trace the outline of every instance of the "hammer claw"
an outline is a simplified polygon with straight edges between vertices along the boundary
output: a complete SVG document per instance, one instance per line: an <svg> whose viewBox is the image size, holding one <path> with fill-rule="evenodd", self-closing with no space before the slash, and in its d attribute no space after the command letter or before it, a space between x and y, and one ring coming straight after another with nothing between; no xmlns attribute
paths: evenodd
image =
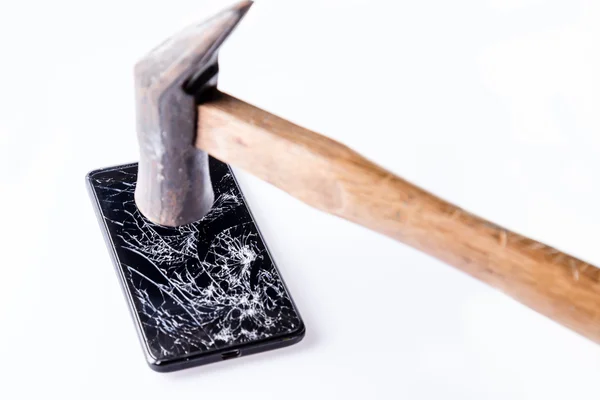
<svg viewBox="0 0 600 400"><path fill-rule="evenodd" d="M241 20L253 3L252 1L242 1L201 23L189 26L165 41L150 52L136 65L136 77L142 81L144 86L160 94L175 83L181 84L192 83L211 65L215 63L219 48Z"/></svg>

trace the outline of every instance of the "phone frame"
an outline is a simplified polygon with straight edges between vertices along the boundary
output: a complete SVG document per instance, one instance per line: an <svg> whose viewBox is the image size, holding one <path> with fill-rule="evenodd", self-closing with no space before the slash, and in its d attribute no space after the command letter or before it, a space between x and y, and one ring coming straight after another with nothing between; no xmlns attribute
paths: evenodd
<svg viewBox="0 0 600 400"><path fill-rule="evenodd" d="M139 316L120 261L103 213L100 202L92 181L95 174L137 166L137 162L93 170L86 175L87 188L99 223L123 292L127 301L129 310L134 322L139 339L147 362L150 368L158 372L170 372L211 363L286 347L300 342L305 334L305 325L267 245L235 176L230 166L226 165L241 196L241 200L249 215L251 220L255 227L276 272L289 297L299 321L298 327L291 332L241 344L236 344L223 348L192 353L187 355L166 360L157 360L151 353L146 336L142 328L142 323Z"/></svg>

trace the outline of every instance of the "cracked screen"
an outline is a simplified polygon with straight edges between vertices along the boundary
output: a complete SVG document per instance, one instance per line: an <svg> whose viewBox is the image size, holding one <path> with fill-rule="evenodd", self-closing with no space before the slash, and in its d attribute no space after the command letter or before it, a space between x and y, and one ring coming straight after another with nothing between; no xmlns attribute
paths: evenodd
<svg viewBox="0 0 600 400"><path fill-rule="evenodd" d="M210 212L200 221L177 228L169 228L153 224L140 214L134 202L134 192L138 165L133 164L92 172L89 177L106 229L116 253L116 264L129 292L149 352L156 360L166 360L292 333L299 330L302 323L242 197L241 193L228 166L211 158L210 165L216 200Z"/></svg>

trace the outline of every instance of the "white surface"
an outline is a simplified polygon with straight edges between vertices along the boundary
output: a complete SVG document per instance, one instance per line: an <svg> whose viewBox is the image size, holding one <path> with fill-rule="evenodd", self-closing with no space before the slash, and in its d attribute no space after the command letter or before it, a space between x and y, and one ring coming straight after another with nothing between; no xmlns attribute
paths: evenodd
<svg viewBox="0 0 600 400"><path fill-rule="evenodd" d="M306 340L291 348L171 374L156 374L147 367L83 183L88 170L137 160L131 69L136 59L177 30L229 4L221 1L119 1L89 2L41 1L3 2L0 6L0 160L2 228L0 294L0 398L268 399L357 398L456 399L598 399L600 348L446 265L369 231L313 210L253 177L239 173L245 192L307 326ZM600 265L597 228L600 224L600 37L599 32L600 4L597 0L377 1L262 1L257 3L221 53L221 88L268 110L341 141L402 176L478 214Z"/></svg>

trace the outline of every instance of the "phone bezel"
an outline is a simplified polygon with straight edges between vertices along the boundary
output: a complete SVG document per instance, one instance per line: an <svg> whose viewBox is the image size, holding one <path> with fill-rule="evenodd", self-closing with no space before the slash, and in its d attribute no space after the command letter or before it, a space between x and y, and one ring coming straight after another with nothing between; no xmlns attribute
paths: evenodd
<svg viewBox="0 0 600 400"><path fill-rule="evenodd" d="M127 284L115 246L113 242L100 205L100 200L93 185L92 180L95 174L134 167L138 163L129 163L121 165L93 170L86 175L86 180L88 191L93 203L95 212L99 223L115 269L131 315L147 362L150 368L159 372L169 372L225 360L222 354L234 351L240 352L236 358L248 355L281 348L297 343L302 340L305 334L305 326L301 316L264 238L233 172L230 166L226 165L241 196L242 201L253 223L279 277L289 296L299 320L298 328L291 332L262 339L212 350L195 352L184 356L163 360L157 360L152 354L148 346L148 341L144 334L139 316L136 309L132 294Z"/></svg>

